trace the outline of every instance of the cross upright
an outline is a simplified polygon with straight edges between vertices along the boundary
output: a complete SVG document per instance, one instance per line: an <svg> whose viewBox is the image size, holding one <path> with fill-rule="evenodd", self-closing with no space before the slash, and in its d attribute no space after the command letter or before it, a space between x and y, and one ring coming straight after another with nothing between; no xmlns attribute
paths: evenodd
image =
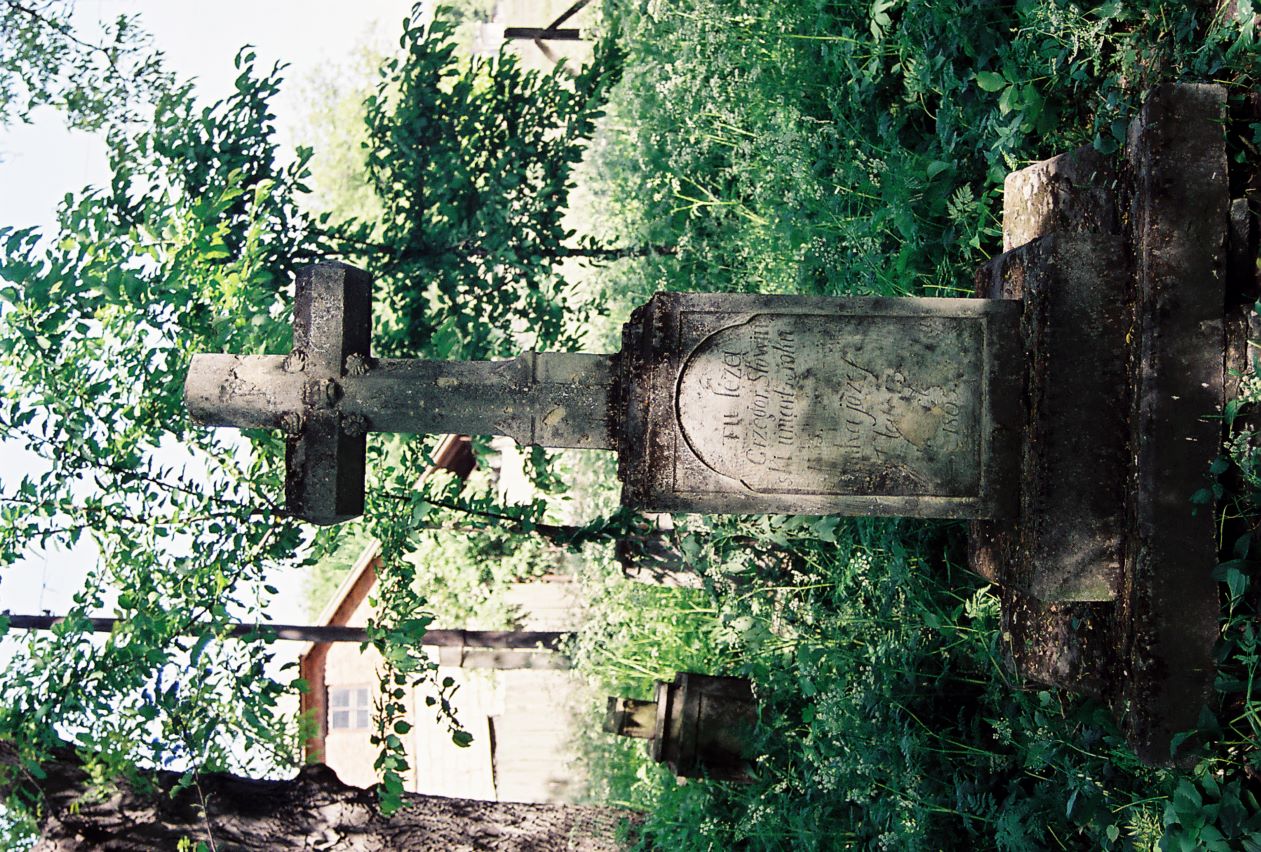
<svg viewBox="0 0 1261 852"><path fill-rule="evenodd" d="M440 362L409 359L374 359L371 355L371 276L345 264L325 263L303 269L296 281L292 351L287 355L198 354L191 361L185 388L186 403L193 416L207 425L282 429L286 434L286 500L293 515L324 526L353 518L363 512L367 432L505 434L522 444L578 448L613 448L608 408L612 384L611 355L527 352L511 360L494 362Z"/></svg>

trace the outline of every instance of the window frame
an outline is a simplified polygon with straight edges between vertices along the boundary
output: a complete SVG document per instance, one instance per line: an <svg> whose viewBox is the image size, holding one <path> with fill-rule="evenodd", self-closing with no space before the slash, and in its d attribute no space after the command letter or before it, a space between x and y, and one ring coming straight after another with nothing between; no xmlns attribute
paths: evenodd
<svg viewBox="0 0 1261 852"><path fill-rule="evenodd" d="M372 718L374 708L371 695L372 691L368 685L347 684L335 686L326 686L326 730L330 732L371 730Z"/></svg>

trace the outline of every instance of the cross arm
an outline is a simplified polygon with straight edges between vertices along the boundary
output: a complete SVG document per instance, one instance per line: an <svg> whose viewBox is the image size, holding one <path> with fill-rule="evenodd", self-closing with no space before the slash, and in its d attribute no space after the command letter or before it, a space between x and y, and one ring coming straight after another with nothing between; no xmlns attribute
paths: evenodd
<svg viewBox="0 0 1261 852"><path fill-rule="evenodd" d="M449 362L397 359L380 359L363 375L343 380L344 399L339 402L341 412L362 417L372 431L436 434L507 435L519 444L562 448L613 449L610 414L613 385L613 356L572 353L525 353L510 360L479 362Z"/></svg>
<svg viewBox="0 0 1261 852"><path fill-rule="evenodd" d="M359 420L347 425L328 380L312 379L303 373L304 362L291 356L244 356L225 354L201 354L192 358L185 385L186 407L195 418L206 425L245 428L281 428L286 434L286 498L290 513L317 524L337 523L362 514L366 440Z"/></svg>
<svg viewBox="0 0 1261 852"><path fill-rule="evenodd" d="M495 434L511 436L523 445L584 448L613 448L612 414L616 356L557 353L527 353L506 362L441 362L372 358L369 350L371 318L371 279L367 274L342 264L320 264L300 271L295 288L293 350L287 355L197 354L191 361L185 388L186 405L192 416L206 425L281 429L287 434L286 495L291 514L319 524L333 524L363 513L366 432Z"/></svg>
<svg viewBox="0 0 1261 852"><path fill-rule="evenodd" d="M197 421L210 426L228 426L240 428L287 428L286 418L294 415L302 409L302 381L285 368L291 360L286 356L267 355L197 354L191 360L185 383L185 401L187 409Z"/></svg>

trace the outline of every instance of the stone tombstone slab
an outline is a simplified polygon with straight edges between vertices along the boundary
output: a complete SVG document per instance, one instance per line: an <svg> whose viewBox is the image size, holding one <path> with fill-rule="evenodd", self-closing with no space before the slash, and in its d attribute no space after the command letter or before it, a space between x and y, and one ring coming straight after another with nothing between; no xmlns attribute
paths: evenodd
<svg viewBox="0 0 1261 852"><path fill-rule="evenodd" d="M1019 352L1019 304L956 299L831 298L660 293L635 313L625 329L622 355L625 392L620 474L624 485L623 502L649 511L831 513L941 517L993 517L1010 511L1014 500L1021 376L996 366Z"/></svg>

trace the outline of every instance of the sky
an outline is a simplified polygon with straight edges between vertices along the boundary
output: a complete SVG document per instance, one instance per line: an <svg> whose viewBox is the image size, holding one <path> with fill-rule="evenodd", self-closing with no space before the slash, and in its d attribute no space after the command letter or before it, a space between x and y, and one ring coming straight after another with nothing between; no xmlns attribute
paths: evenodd
<svg viewBox="0 0 1261 852"><path fill-rule="evenodd" d="M165 0L78 0L75 26L90 37L100 20L110 20L121 14L139 15L140 25L154 36L155 46L165 52L167 66L180 78L196 78L198 95L208 104L231 93L238 72L232 60L243 45L253 45L261 69L279 61L289 64L280 94L272 102L280 142L291 147L310 107L301 96L302 81L330 65L336 68L358 43L387 43L396 38L403 18L410 12L413 0L358 0L352 3L323 0L223 0L209 4ZM68 131L52 109L39 110L31 124L0 129L0 226L35 226L48 232L55 221L57 206L67 193L108 182L104 145L90 134ZM0 581L0 609L16 613L65 612L94 554L89 548L42 555L7 569ZM307 620L301 576L276 578L281 594L269 611L277 623L300 623ZM8 447L0 446L0 484L16 483L32 463Z"/></svg>
<svg viewBox="0 0 1261 852"><path fill-rule="evenodd" d="M181 78L196 78L198 94L209 102L231 93L237 72L232 63L237 51L247 43L255 48L260 69L279 61L290 65L283 75L287 83L272 104L281 141L290 143L305 108L299 93L301 82L323 66L335 65L363 40L395 38L402 20L411 10L412 0L357 0L351 3L322 0L223 0L207 4L175 0L80 0L76 8L76 25L89 34L98 20L110 20L121 14L138 15L142 27L153 34L156 46L165 52L167 65ZM56 207L67 192L107 180L104 146L89 134L65 131L52 109L39 112L34 123L0 130L0 224L49 226L54 220Z"/></svg>

